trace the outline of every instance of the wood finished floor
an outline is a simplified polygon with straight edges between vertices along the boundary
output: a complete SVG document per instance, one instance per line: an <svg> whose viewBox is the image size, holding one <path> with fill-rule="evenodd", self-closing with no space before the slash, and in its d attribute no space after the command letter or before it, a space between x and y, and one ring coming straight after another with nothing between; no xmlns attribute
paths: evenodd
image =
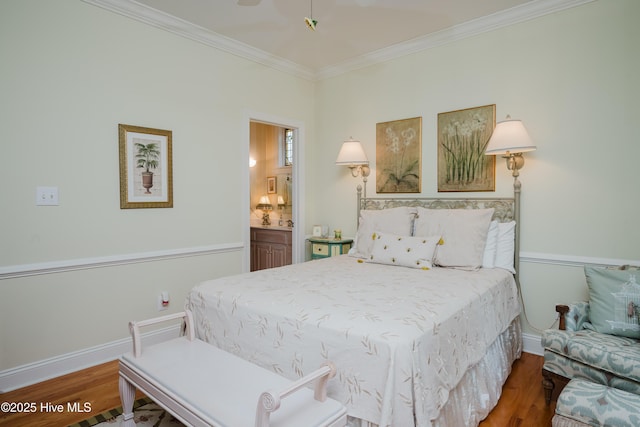
<svg viewBox="0 0 640 427"><path fill-rule="evenodd" d="M4 412L0 412L0 426L22 427L49 427L66 426L83 420L113 408L120 406L118 383L117 362L113 361L0 395L0 402L34 402L38 410L34 413L9 414ZM549 407L545 404L541 378L542 357L523 352L522 358L514 363L512 372L503 388L502 396L497 406L480 425L480 427L550 427L555 405L554 401ZM61 413L40 411L40 404L64 405ZM79 413L66 410L69 404L84 407L85 403L90 404L91 413Z"/></svg>

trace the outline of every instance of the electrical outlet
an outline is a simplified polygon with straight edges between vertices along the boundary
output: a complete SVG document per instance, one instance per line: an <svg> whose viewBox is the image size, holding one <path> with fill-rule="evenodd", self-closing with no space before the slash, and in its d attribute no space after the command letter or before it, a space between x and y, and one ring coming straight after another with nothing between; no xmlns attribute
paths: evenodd
<svg viewBox="0 0 640 427"><path fill-rule="evenodd" d="M58 187L46 187L40 186L36 188L36 206L59 206Z"/></svg>
<svg viewBox="0 0 640 427"><path fill-rule="evenodd" d="M157 300L157 310L159 311L163 311L168 309L169 307L169 294L167 291L163 291L158 295Z"/></svg>

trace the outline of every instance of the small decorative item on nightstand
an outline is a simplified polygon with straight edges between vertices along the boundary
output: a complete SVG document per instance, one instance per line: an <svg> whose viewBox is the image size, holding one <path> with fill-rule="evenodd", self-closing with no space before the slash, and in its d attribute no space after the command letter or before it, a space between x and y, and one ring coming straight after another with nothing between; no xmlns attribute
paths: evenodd
<svg viewBox="0 0 640 427"><path fill-rule="evenodd" d="M330 239L313 237L308 239L311 244L311 260L346 254L351 248L353 241L352 239L336 239L328 238Z"/></svg>

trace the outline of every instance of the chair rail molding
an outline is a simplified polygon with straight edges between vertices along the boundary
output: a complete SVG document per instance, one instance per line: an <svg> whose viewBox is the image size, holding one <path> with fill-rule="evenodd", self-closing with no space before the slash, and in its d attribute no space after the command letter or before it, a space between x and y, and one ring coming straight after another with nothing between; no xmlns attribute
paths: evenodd
<svg viewBox="0 0 640 427"><path fill-rule="evenodd" d="M586 265L610 266L631 265L640 266L640 260L619 259L609 258L591 257L576 255L554 254L531 252L520 252L520 263L533 263L574 267L583 267Z"/></svg>
<svg viewBox="0 0 640 427"><path fill-rule="evenodd" d="M131 264L161 261L163 260L239 251L244 249L244 244L234 242L187 248L180 248L149 252L98 257L67 260L8 266L0 267L0 280L31 276L64 272L117 266Z"/></svg>

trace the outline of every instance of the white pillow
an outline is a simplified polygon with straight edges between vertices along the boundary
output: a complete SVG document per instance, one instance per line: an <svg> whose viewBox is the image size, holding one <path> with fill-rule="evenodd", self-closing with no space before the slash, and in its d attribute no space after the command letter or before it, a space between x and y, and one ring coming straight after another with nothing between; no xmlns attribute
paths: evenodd
<svg viewBox="0 0 640 427"><path fill-rule="evenodd" d="M515 242L515 221L510 221L512 222L498 224L497 248L494 267L498 268L502 268L515 274L514 262Z"/></svg>
<svg viewBox="0 0 640 427"><path fill-rule="evenodd" d="M373 244L372 236L375 231L384 232L399 235L410 236L416 211L416 208L410 207L398 207L381 210L362 210L360 213L359 227L356 236L353 248L349 251L349 255L361 258L368 258L371 252L371 248Z"/></svg>
<svg viewBox="0 0 640 427"><path fill-rule="evenodd" d="M494 220L490 223L483 255L482 268L494 268L497 249L498 231L498 221Z"/></svg>
<svg viewBox="0 0 640 427"><path fill-rule="evenodd" d="M482 266L483 256L487 235L494 209L426 209L418 206L418 215L415 220L414 227L414 236L427 236L442 235L442 240L435 254L434 264L445 267L454 267L468 269L476 269Z"/></svg>
<svg viewBox="0 0 640 427"><path fill-rule="evenodd" d="M374 232L373 244L370 256L365 260L368 262L416 268L427 270L432 269L432 262L436 247L440 239L440 236L421 237L401 236L379 232Z"/></svg>

